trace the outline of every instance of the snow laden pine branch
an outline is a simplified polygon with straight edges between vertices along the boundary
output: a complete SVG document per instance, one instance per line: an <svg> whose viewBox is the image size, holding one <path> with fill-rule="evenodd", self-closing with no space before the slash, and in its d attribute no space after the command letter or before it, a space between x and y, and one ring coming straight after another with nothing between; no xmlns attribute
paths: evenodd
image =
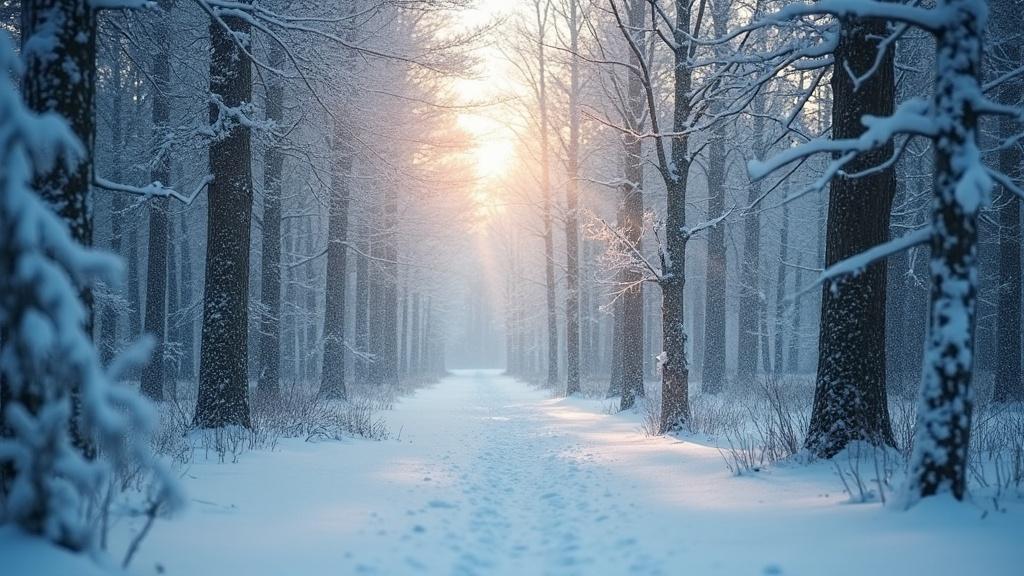
<svg viewBox="0 0 1024 576"><path fill-rule="evenodd" d="M153 476L149 499L163 510L173 509L182 502L173 476L151 451L150 440L155 422L154 410L130 388L114 385L128 369L140 364L148 354L148 341L134 347L104 368L86 329L88 312L78 295L98 279L114 280L121 268L117 259L77 245L66 225L29 186L35 176L59 161L77 163L84 150L62 119L52 114L35 115L25 107L9 73L17 73L20 66L6 33L0 36L0 140L0 281L0 379L4 393L0 447L4 522L13 522L27 532L73 550L89 550L98 545L95 520L90 514L112 473L134 467Z"/></svg>

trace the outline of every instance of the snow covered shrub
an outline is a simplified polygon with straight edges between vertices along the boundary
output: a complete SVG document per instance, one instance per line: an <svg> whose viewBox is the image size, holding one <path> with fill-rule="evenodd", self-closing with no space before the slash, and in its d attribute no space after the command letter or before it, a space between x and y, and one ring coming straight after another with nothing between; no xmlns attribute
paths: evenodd
<svg viewBox="0 0 1024 576"><path fill-rule="evenodd" d="M998 509L999 500L1009 496L1024 496L1024 407L1013 404L979 402L976 406L975 418L972 422L972 442L968 465L969 480L972 490L978 490L979 494L992 499Z"/></svg>
<svg viewBox="0 0 1024 576"><path fill-rule="evenodd" d="M104 368L85 328L88 314L78 294L100 278L114 279L118 271L118 261L76 244L65 225L29 186L35 176L61 158L68 162L81 155L81 148L62 119L53 115L35 115L25 107L10 75L20 68L6 33L0 33L0 116L0 381L3 390L0 447L2 520L72 550L86 550L97 545L97 501L112 473L137 466L152 476L150 499L169 509L181 502L172 477L153 453L149 444L155 419L152 409L131 389L114 384L125 370L143 358L144 350L138 346ZM87 454L73 441L77 434L94 447L95 455Z"/></svg>
<svg viewBox="0 0 1024 576"><path fill-rule="evenodd" d="M640 427L643 434L648 437L653 437L661 434L660 428L661 406L661 391L660 389L650 391L644 396L638 399L637 405L641 415L641 422Z"/></svg>
<svg viewBox="0 0 1024 576"><path fill-rule="evenodd" d="M858 441L849 444L846 448L831 459L831 463L851 501L855 503L879 501L885 505L888 495L894 492L894 479L897 472L903 469L904 459L900 453L890 448L862 441Z"/></svg>
<svg viewBox="0 0 1024 576"><path fill-rule="evenodd" d="M721 436L728 432L733 432L743 428L746 421L746 413L743 409L738 394L727 392L723 394L695 394L690 399L690 417L686 425L690 433L712 436Z"/></svg>
<svg viewBox="0 0 1024 576"><path fill-rule="evenodd" d="M775 462L794 456L803 449L805 433L809 429L808 402L809 394L802 391L800 382L786 382L776 376L768 376L763 379L757 389L756 401L749 408L751 422L759 437L769 462ZM814 389L810 383L804 385L807 390Z"/></svg>

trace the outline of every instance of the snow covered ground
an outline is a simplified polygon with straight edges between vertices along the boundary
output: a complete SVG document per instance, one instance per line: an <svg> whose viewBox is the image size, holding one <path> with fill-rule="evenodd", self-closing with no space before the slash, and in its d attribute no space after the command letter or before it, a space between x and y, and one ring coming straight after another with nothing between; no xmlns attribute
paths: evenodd
<svg viewBox="0 0 1024 576"><path fill-rule="evenodd" d="M276 451L246 453L237 464L196 463L184 478L191 504L177 519L158 523L133 564L134 573L181 575L311 576L333 574L575 574L792 575L797 576L1019 574L1024 561L1024 506L1011 501L1006 512L987 513L979 506L942 501L927 503L909 512L890 511L877 504L850 504L829 465L779 467L751 476L731 477L716 447L669 438L644 438L637 414L606 415L601 401L556 398L493 371L460 372L400 402L387 417L397 438L383 442L362 441L313 443L283 441ZM120 526L115 534L123 546L133 527Z"/></svg>

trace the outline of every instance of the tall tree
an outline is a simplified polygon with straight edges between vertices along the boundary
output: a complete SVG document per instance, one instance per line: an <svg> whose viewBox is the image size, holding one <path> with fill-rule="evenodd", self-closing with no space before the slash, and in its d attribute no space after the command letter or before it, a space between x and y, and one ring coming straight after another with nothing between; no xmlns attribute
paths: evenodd
<svg viewBox="0 0 1024 576"><path fill-rule="evenodd" d="M570 76L568 92L569 100L569 141L566 149L568 178L566 189L566 219L565 224L566 248L566 396L580 392L580 362L581 356L580 333L580 276L579 253L579 168L580 146L580 115L579 38L581 22L577 0L569 0L569 43L570 57L569 72Z"/></svg>
<svg viewBox="0 0 1024 576"><path fill-rule="evenodd" d="M284 156L278 143L272 141L265 151L263 171L263 201L261 279L261 322L259 346L259 358L260 366L257 387L259 393L273 396L279 392L280 384L281 336L281 294L282 286L281 263L282 223L282 179ZM284 84L282 78L268 78L265 99L265 118L279 131L284 117ZM274 44L268 56L268 65L278 70L285 62L284 50Z"/></svg>
<svg viewBox="0 0 1024 576"><path fill-rule="evenodd" d="M552 194L550 168L550 143L547 60L546 53L546 38L550 13L550 0L534 0L534 4L537 30L537 61L538 65L536 85L539 120L541 179L540 185L545 263L545 290L547 309L547 385L556 386L558 379L558 339L554 244Z"/></svg>
<svg viewBox="0 0 1024 576"><path fill-rule="evenodd" d="M330 198L327 255L326 296L324 315L323 356L320 392L327 399L342 399L347 397L345 381L345 303L347 292L347 263L350 192L349 188L354 157L352 135L343 118L336 118L333 137L332 186Z"/></svg>
<svg viewBox="0 0 1024 576"><path fill-rule="evenodd" d="M751 385L757 373L758 362L759 324L758 320L763 314L763 298L760 286L760 240L761 226L758 210L748 210L744 217L744 243L742 260L740 266L740 295L738 319L737 348L737 379L741 384ZM763 94L757 94L751 103L752 121L752 152L756 158L763 158L765 153L764 119L765 115L765 98ZM752 178L748 185L747 205L752 207L761 197L763 192L760 180Z"/></svg>
<svg viewBox="0 0 1024 576"><path fill-rule="evenodd" d="M998 358L996 370L994 397L996 401L1024 401L1024 382L1021 371L1021 253L1020 198L1004 184L1000 189L999 202L999 231ZM992 4L995 17L993 22L999 44L995 46L1000 60L1012 66L1023 61L1019 35L1024 26L1024 16L1017 2L1003 0ZM999 169L1019 186L1022 180L1024 161L1020 143L1012 141L1017 122L1010 116L1002 116L997 120L1000 139L1010 143L1001 147L998 157ZM1018 79L1004 83L999 89L999 99L1003 104L1020 105L1024 83Z"/></svg>
<svg viewBox="0 0 1024 576"><path fill-rule="evenodd" d="M629 131L622 134L624 150L624 168L620 225L624 242L628 244L628 249L638 252L642 250L643 204L643 170L642 143L640 136L644 113L644 80L635 73L629 75L627 86L627 119ZM618 344L621 348L622 392L620 408L624 410L632 407L638 397L644 395L643 355L643 278L638 270L627 268L622 270L621 316L621 336ZM628 0L627 25L619 24L630 45L628 63L634 70L639 69L644 61L646 6L644 0Z"/></svg>
<svg viewBox="0 0 1024 576"><path fill-rule="evenodd" d="M893 440L886 399L885 338L886 265L876 262L869 265L862 274L846 276L823 286L816 389L806 447L819 457L832 457L850 442L859 440L891 444ZM832 75L832 134L835 139L854 139L865 131L863 116L890 116L894 105L894 70L892 49L881 42L888 35L885 19L846 16L841 18L838 43L834 53L834 69L852 72ZM858 155L846 168L848 174L865 173L857 177L838 176L831 181L827 223L826 266L831 266L888 240L890 212L895 191L895 170L884 163L893 155L893 143ZM884 54L874 73L858 83L859 78L874 67L880 49Z"/></svg>
<svg viewBox="0 0 1024 576"><path fill-rule="evenodd" d="M723 389L726 376L726 260L725 227L721 225L708 229L706 247L704 348L702 362L702 391L716 393ZM725 159L726 130L724 122L718 122L711 128L708 145L707 169L708 195L707 221L720 219L724 211L726 190ZM725 36L729 12L729 2L722 0L714 0L711 7L712 23L717 37ZM718 99L712 98L710 113L715 116L720 113ZM719 57L724 56L725 48L719 48ZM685 93L676 97L691 98ZM677 66L686 65L677 59Z"/></svg>
<svg viewBox="0 0 1024 576"><path fill-rule="evenodd" d="M250 60L244 47L252 26L246 18L234 15L218 15L209 25L212 52L210 63L210 121L218 135L209 146L209 167L213 178L209 187L207 245L199 387L194 423L199 428L212 428L230 425L249 426L247 367L250 230L252 205L251 135L246 116L252 93L252 73Z"/></svg>
<svg viewBox="0 0 1024 576"><path fill-rule="evenodd" d="M154 356L142 371L140 388L147 397L154 400L163 400L166 374L164 343L167 331L167 286L169 239L169 198L165 196L149 200L149 232L147 260L146 301L144 317L144 331L155 339ZM153 86L150 97L151 103L152 138L151 149L153 153L150 179L156 185L170 186L170 163L169 152L164 145L170 117L170 47L168 43L169 19L174 0L158 0L155 17L153 38L154 46L150 75Z"/></svg>
<svg viewBox="0 0 1024 576"><path fill-rule="evenodd" d="M977 231L979 211L987 202L991 181L981 163L977 139L978 102L975 96L982 93L980 80L984 29L987 16L987 5L970 0L940 0L934 11L941 15L940 25L930 21L936 40L936 70L934 94L931 105L934 114L943 121L937 122L933 139L935 150L934 198L931 217L930 260L931 283L929 329L925 347L925 360L913 450L908 468L908 499L911 504L917 499L948 492L960 501L966 494L967 466L973 404L971 390L977 295Z"/></svg>

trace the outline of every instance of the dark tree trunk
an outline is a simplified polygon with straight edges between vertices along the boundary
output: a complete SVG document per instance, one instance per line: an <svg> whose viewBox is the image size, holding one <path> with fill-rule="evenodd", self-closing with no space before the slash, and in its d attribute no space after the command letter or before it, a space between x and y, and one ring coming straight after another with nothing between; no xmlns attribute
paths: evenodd
<svg viewBox="0 0 1024 576"><path fill-rule="evenodd" d="M368 254L370 250L368 240L368 231L365 225L360 225L359 253L356 257L355 317L354 340L356 349L364 354L368 351L368 322L370 275ZM363 357L357 357L355 361L354 379L358 382L364 382L368 376L369 364Z"/></svg>
<svg viewBox="0 0 1024 576"><path fill-rule="evenodd" d="M612 321L612 328L610 336L611 344L608 356L609 364L609 386L606 396L611 397L623 394L623 364L622 360L624 347L623 342L623 304L621 298L617 298L613 304ZM618 275L621 283L622 274L621 270Z"/></svg>
<svg viewBox="0 0 1024 576"><path fill-rule="evenodd" d="M112 101L111 106L112 110L110 134L111 149L114 153L110 163L110 178L116 182L122 181L121 163L118 154L123 149L124 143L122 116L123 109L122 74L120 47L120 39L118 39L111 68ZM100 353L104 365L108 365L118 348L118 331L119 315L113 306L107 305L101 315L100 322ZM122 221L127 205L127 200L125 194L114 194L111 199L111 233L110 248L112 253L121 255L123 234Z"/></svg>
<svg viewBox="0 0 1024 576"><path fill-rule="evenodd" d="M546 81L544 45L541 41L540 46L540 68L539 72L541 120L541 159L542 179L541 183L543 232L545 263L545 282L547 334L547 385L553 387L558 384L558 341L556 287L556 281L554 267L554 240L552 206L552 191L550 181L548 119L546 93Z"/></svg>
<svg viewBox="0 0 1024 576"><path fill-rule="evenodd" d="M209 154L210 170L213 178L208 190L209 203L203 323L198 394L194 423L198 428L212 428L230 425L249 426L247 367L247 339L249 304L249 259L251 230L252 184L250 129L243 125L238 125L211 143ZM251 66L248 58L219 23L212 22L209 27L212 46L210 92L219 96L222 106L236 108L251 101ZM251 26L242 18L223 15L223 19L237 35L246 36ZM210 104L210 121L215 124L221 114L217 104Z"/></svg>
<svg viewBox="0 0 1024 576"><path fill-rule="evenodd" d="M409 373L415 377L422 375L421 354L420 352L422 343L421 330L421 323L420 296L419 292L413 292L411 299L412 303L411 316Z"/></svg>
<svg viewBox="0 0 1024 576"><path fill-rule="evenodd" d="M352 136L339 120L335 124L333 153L334 157L329 215L329 231L327 247L326 295L324 312L322 376L320 386L320 394L329 399L344 399L347 395L345 379L345 326L348 240L350 185L351 170L353 165Z"/></svg>
<svg viewBox="0 0 1024 576"><path fill-rule="evenodd" d="M776 291L775 327L774 342L774 375L786 373L784 348L785 334L785 314L786 310L785 301L787 273L786 269L789 252L789 246L790 206L787 202L783 207L783 221L780 233L780 260L777 268Z"/></svg>
<svg viewBox="0 0 1024 576"><path fill-rule="evenodd" d="M1024 402L1024 382L1021 371L1021 254L1020 199L1009 189L1001 187L999 198L999 215L1000 233L999 237L1000 267L998 306L998 358L995 378L994 399L999 402ZM1000 35L1002 42L1002 60L1014 66L1022 61L1022 52L1019 41L1014 35L1020 32L1024 23L1024 14L1010 2L998 2L994 11L997 25L1006 28ZM1024 159L1019 143L1001 148L998 161L1000 171L1020 185ZM1024 84L1018 80L1004 83L1000 88L1000 101L1004 103L1017 103L1024 88ZM1019 124L1009 117L1001 115L998 128L1000 140L1008 140L1017 132Z"/></svg>
<svg viewBox="0 0 1024 576"><path fill-rule="evenodd" d="M25 0L21 7L22 56L25 66L22 82L22 96L29 109L41 113L55 113L64 118L83 147L82 156L73 160L59 157L44 173L36 175L33 187L68 226L71 236L77 243L87 246L92 243L92 218L89 194L94 154L97 13L89 0ZM72 393L72 441L81 452L91 458L96 452L80 424L80 392L75 389ZM80 299L87 312L84 329L87 334L92 333L92 296L90 290L82 290ZM25 49L38 42L34 49ZM33 406L31 400L24 405Z"/></svg>
<svg viewBox="0 0 1024 576"><path fill-rule="evenodd" d="M282 211L282 177L284 157L276 143L271 143L264 155L261 288L262 311L259 347L259 358L260 366L256 390L263 395L276 396L280 389L281 329L281 292L282 286L281 265ZM284 87L281 79L273 79L267 87L265 99L266 119L280 128L283 119ZM276 68L284 63L284 54L280 48L273 48L268 58L270 66Z"/></svg>
<svg viewBox="0 0 1024 576"><path fill-rule="evenodd" d="M398 275L397 259L398 211L397 193L394 187L385 188L384 203L384 225L385 229L383 258L384 257L382 280L383 287L382 318L382 329L383 359L382 363L384 383L390 386L397 386L399 382L398 315L397 283Z"/></svg>
<svg viewBox="0 0 1024 576"><path fill-rule="evenodd" d="M859 440L889 444L893 442L886 398L885 348L886 264L877 261L860 274L845 277L823 286L816 390L806 448L820 457L832 457L850 442ZM857 179L839 176L832 180L828 213L826 252L826 267L888 241L890 215L895 189L895 170L889 166ZM833 74L832 135L834 139L855 138L866 129L860 119L865 115L884 117L892 114L894 99L893 51L889 48L877 70L856 90L851 74ZM861 75L874 64L880 40L887 34L886 22L879 20L843 19L834 64L836 70L849 69ZM845 168L847 173L878 166L893 154L892 142L860 157Z"/></svg>
<svg viewBox="0 0 1024 576"><path fill-rule="evenodd" d="M177 340L182 348L181 365L179 377L184 380L190 382L194 381L195 367L195 359L193 303L193 275L191 251L191 238L189 234L188 213L183 211L180 216L178 245L180 269L179 306L174 318L178 333Z"/></svg>
<svg viewBox="0 0 1024 576"><path fill-rule="evenodd" d="M702 391L717 393L724 389L726 365L725 352L726 294L725 292L726 270L725 225L717 225L707 231L707 248L705 286L706 291L703 359L702 366ZM720 217L724 211L725 193L725 132L723 123L717 123L711 136L708 155L708 171L709 199L707 215L708 220Z"/></svg>
<svg viewBox="0 0 1024 576"><path fill-rule="evenodd" d="M402 313L399 326L399 374L400 378L406 377L409 373L409 340L408 336L409 328L409 310L411 302L406 289L400 297Z"/></svg>
<svg viewBox="0 0 1024 576"><path fill-rule="evenodd" d="M794 303L794 314L792 328L789 341L788 348L787 368L790 373L795 374L800 374L800 348L801 332L803 328L803 312L802 299L797 297ZM795 273L795 282L797 290L801 290L804 285L804 268L798 268ZM801 265L800 251L797 251L797 266Z"/></svg>
<svg viewBox="0 0 1024 576"><path fill-rule="evenodd" d="M89 199L89 190L91 182L95 120L94 108L96 69L96 12L89 0L23 0L21 8L21 28L25 73L22 79L22 95L28 107L35 112L53 112L64 118L84 147L84 154L75 162L55 161L48 171L38 176L33 186L68 225L73 238L82 245L90 245L92 238L92 222ZM43 47L25 50L33 41L44 43ZM91 299L86 293L85 304L91 307Z"/></svg>
<svg viewBox="0 0 1024 576"><path fill-rule="evenodd" d="M662 301L662 403L658 431L664 433L680 429L690 417L689 400L689 371L686 353L687 338L685 324L685 279L686 250L689 237L686 231L686 201L690 163L687 136L672 139L670 166L662 166L662 174L667 188L665 257L661 279ZM690 45L685 36L691 28L690 4L676 0L676 40L678 44L675 51L673 129L680 133L690 120L690 92L692 80L692 70L689 64ZM717 174L709 179L709 186L724 186L724 182L713 182ZM704 356L707 360L709 347L705 345ZM710 287L706 293L709 300L712 296ZM706 361L703 373L707 374ZM711 314L711 306L705 309ZM713 167L709 173L719 169ZM725 173L722 165L720 172Z"/></svg>
<svg viewBox="0 0 1024 576"><path fill-rule="evenodd" d="M384 256L382 243L379 237L373 240L370 254L375 261L370 277L368 322L368 337L369 351L374 356L368 368L368 382L375 387L381 386L385 383L384 355L385 338L384 329L384 285L383 274L380 263Z"/></svg>
<svg viewBox="0 0 1024 576"><path fill-rule="evenodd" d="M314 266L308 265L303 267L305 279L305 288L303 292L303 306L304 310L303 323L304 328L303 345L300 350L303 354L303 380L311 384L322 377L322 363L318 362L319 356L318 352L322 351L321 343L319 339L322 334L318 328L318 316L320 311L317 305L316 271ZM307 219L305 239L305 254L316 255L318 248L317 242L318 238L311 219Z"/></svg>
<svg viewBox="0 0 1024 576"><path fill-rule="evenodd" d="M740 268L740 296L738 322L737 363L737 381L744 385L752 385L758 369L759 324L758 319L762 312L763 305L760 287L760 222L757 210L750 210L744 217L744 242L743 257ZM753 148L755 156L759 159L763 159L765 153L764 138L764 96L756 96L753 101ZM762 195L761 180L755 180L748 184L747 204L752 206Z"/></svg>
<svg viewBox="0 0 1024 576"><path fill-rule="evenodd" d="M620 297L621 303L621 336L618 343L621 348L622 392L620 409L625 410L635 405L636 398L644 395L643 359L643 286L641 274L638 270L627 268L622 273L623 292ZM642 252L641 236L643 223L643 164L641 139L631 134L624 134L622 140L624 147L624 178L620 224L624 240L638 253ZM640 133L644 114L644 93L643 80L635 74L629 74L627 89L627 102L630 127L635 133ZM646 3L638 0L632 0L629 5L628 21L629 31L636 46L643 46L645 41ZM630 65L638 69L640 65L637 54L630 51Z"/></svg>
<svg viewBox="0 0 1024 576"><path fill-rule="evenodd" d="M163 400L166 372L165 359L165 342L167 330L167 275L168 271L169 231L168 198L151 198L149 206L149 234L147 260L147 280L144 331L155 340L152 357L142 371L140 388L144 395L154 400ZM158 16L160 22L155 23L156 37L153 42L159 47L154 53L150 75L154 86L151 92L152 119L151 148L154 154L153 164L150 180L171 187L170 160L168 152L162 144L170 117L170 103L168 97L170 89L170 67L169 48L167 44L168 18L174 0L159 0L158 5Z"/></svg>
<svg viewBox="0 0 1024 576"><path fill-rule="evenodd" d="M580 127L579 96L580 88L578 50L579 31L577 2L573 0L569 7L570 62L569 107L569 140L567 152L568 172L568 180L566 190L566 219L565 224L566 248L566 395L580 393L580 363L581 359L580 326L580 308L579 221L579 161Z"/></svg>

